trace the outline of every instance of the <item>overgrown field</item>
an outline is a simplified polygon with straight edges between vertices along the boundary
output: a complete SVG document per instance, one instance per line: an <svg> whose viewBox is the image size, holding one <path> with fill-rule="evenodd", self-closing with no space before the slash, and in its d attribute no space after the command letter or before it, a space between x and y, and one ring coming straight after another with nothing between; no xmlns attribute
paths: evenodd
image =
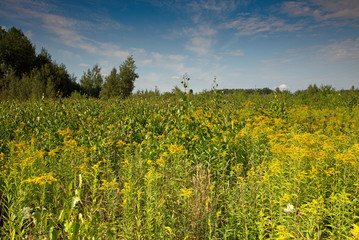
<svg viewBox="0 0 359 240"><path fill-rule="evenodd" d="M0 110L0 238L9 239L291 239L359 239L359 117L358 92L353 92L344 96L336 91L313 98L299 97L286 93L271 94L266 96L235 94L226 96L218 94L206 94L186 96L171 95L155 96L135 96L125 100L100 100L79 98L20 102L1 102Z"/></svg>

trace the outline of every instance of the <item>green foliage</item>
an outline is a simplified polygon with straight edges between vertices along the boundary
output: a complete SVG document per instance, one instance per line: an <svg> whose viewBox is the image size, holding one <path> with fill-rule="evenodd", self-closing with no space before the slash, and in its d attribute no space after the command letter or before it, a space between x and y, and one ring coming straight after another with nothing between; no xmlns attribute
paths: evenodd
<svg viewBox="0 0 359 240"><path fill-rule="evenodd" d="M176 95L136 94L126 99L94 100L74 93L71 98L53 100L21 101L3 101L0 106L0 238L9 239L244 239L356 239L359 235L358 203L359 131L359 106L352 101L358 97L359 92L354 89L342 92L330 91L334 96L325 108L319 103L303 104L302 96L281 92L269 95L247 95L240 93L226 95L202 93L184 99L182 93Z"/></svg>
<svg viewBox="0 0 359 240"><path fill-rule="evenodd" d="M80 82L81 86L84 91L85 94L92 97L99 97L103 81L103 79L101 73L101 69L98 65L94 65L91 71L89 68L86 74L85 71L82 77L81 76Z"/></svg>
<svg viewBox="0 0 359 240"><path fill-rule="evenodd" d="M136 69L135 62L132 56L130 56L119 66L119 72L118 74L116 68L113 68L109 76L106 77L105 82L100 93L100 97L106 99L117 97L127 98L131 95L134 88L134 84L135 80L139 77L135 71Z"/></svg>
<svg viewBox="0 0 359 240"><path fill-rule="evenodd" d="M52 98L60 94L64 96L69 96L71 92L80 89L74 77L70 76L63 64L58 64L52 60L50 55L44 48L36 57L35 49L31 43L21 31L15 28L12 28L7 32L2 29L0 43L0 64L1 68L0 81L0 97L4 99L19 99L23 100L31 98L36 99L44 97L48 97Z"/></svg>
<svg viewBox="0 0 359 240"><path fill-rule="evenodd" d="M13 27L7 32L1 29L0 40L0 77L3 77L9 75L11 68L19 78L25 73L29 73L34 66L36 58L35 48L30 41L24 34L22 31Z"/></svg>
<svg viewBox="0 0 359 240"><path fill-rule="evenodd" d="M18 99L24 100L31 98L35 99L39 99L43 97L48 97L52 98L57 96L60 92L64 96L69 96L73 90L79 90L79 86L74 79L68 74L66 69L64 65L58 65L55 63L48 63L38 68L34 68L30 73L25 75L24 74L22 78L18 78L13 72L10 72L9 76L2 79L3 86L1 90L1 94L3 98Z"/></svg>
<svg viewBox="0 0 359 240"><path fill-rule="evenodd" d="M121 94L120 87L120 83L121 81L120 76L117 72L116 68L114 67L109 75L105 78L105 82L100 93L100 97L104 99L107 99L120 96Z"/></svg>
<svg viewBox="0 0 359 240"><path fill-rule="evenodd" d="M47 51L46 49L42 48L40 53L36 56L35 62L34 64L36 68L40 68L45 65L47 64L51 64L53 62L51 56Z"/></svg>
<svg viewBox="0 0 359 240"><path fill-rule="evenodd" d="M119 68L120 86L120 92L123 98L124 97L128 97L131 95L134 88L134 84L135 80L139 77L137 73L135 72L137 67L136 68L135 62L132 56L128 56L126 60L121 64Z"/></svg>

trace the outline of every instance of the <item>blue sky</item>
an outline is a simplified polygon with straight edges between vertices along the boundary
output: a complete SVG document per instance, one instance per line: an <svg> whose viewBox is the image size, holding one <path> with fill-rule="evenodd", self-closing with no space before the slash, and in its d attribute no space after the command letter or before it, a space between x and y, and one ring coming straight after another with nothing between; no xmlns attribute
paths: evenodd
<svg viewBox="0 0 359 240"><path fill-rule="evenodd" d="M168 91L179 85L185 72L191 78L190 87L196 92L211 89L216 76L220 88L273 88L278 87L292 91L308 88L308 84L331 85L337 89L348 89L353 85L359 88L359 0L320 0L286 1L241 0L137 0L103 1L99 0L83 1L64 0L60 1L14 0L0 0L0 25L8 29L13 26L22 29L39 51L44 47L58 63L65 64L69 72L80 79L84 71L97 64L102 68L102 73L105 77L113 67L117 67L131 54L135 59L139 76L135 83L135 90L154 90L156 85L161 92Z"/></svg>

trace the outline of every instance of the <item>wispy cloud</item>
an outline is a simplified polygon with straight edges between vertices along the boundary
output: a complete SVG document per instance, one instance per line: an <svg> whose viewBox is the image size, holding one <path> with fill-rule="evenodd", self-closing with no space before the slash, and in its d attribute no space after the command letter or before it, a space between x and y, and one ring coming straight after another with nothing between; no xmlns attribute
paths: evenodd
<svg viewBox="0 0 359 240"><path fill-rule="evenodd" d="M289 32L301 30L303 27L301 23L288 23L282 19L272 16L268 17L260 16L252 16L244 15L240 16L234 20L224 23L222 27L226 29L236 29L237 31L236 36L247 36L259 34L271 34L281 32Z"/></svg>
<svg viewBox="0 0 359 240"><path fill-rule="evenodd" d="M184 67L184 61L188 59L188 56L184 55L176 54L178 55L172 54L162 54L158 52L148 52L142 49L135 49L137 50L133 50L133 54L136 59L137 62L142 66L149 66L156 67L160 68L164 70L168 70L174 72L179 72L183 71Z"/></svg>
<svg viewBox="0 0 359 240"><path fill-rule="evenodd" d="M319 58L332 61L347 60L352 60L354 59L359 60L359 38L355 38L357 39L348 39L340 42L336 42L326 46L322 47L318 52Z"/></svg>
<svg viewBox="0 0 359 240"><path fill-rule="evenodd" d="M156 6L166 7L177 14L181 14L181 18L188 18L190 21L186 21L186 25L178 30L176 29L172 31L169 35L165 36L165 38L172 39L184 38L185 42L184 47L188 50L198 55L198 56L211 55L214 46L217 42L217 37L221 29L218 28L219 24L223 21L234 11L236 11L239 5L245 5L248 0L228 0L224 1L220 0L170 0L172 1L164 0L143 0L150 2Z"/></svg>
<svg viewBox="0 0 359 240"><path fill-rule="evenodd" d="M102 23L100 23L85 21L50 13L50 9L56 11L56 7L42 2L18 0L5 0L1 3L3 7L0 13L6 16L24 21L34 20L38 22L37 25L49 32L55 34L57 40L66 45L73 48L80 49L92 54L96 54L101 56L125 58L129 54L128 51L123 50L116 45L109 43L98 42L80 33L81 32L91 31L111 25L111 27L120 28L121 24L113 20L101 18Z"/></svg>
<svg viewBox="0 0 359 240"><path fill-rule="evenodd" d="M224 54L234 56L244 56L244 52L241 50L239 49L235 50L236 49L222 53Z"/></svg>
<svg viewBox="0 0 359 240"><path fill-rule="evenodd" d="M359 20L359 1L355 0L339 0L341 1L333 0L311 0L309 1L288 1L283 3L282 8L282 12L286 13L292 16L301 17L312 17L318 21L337 20Z"/></svg>
<svg viewBox="0 0 359 240"><path fill-rule="evenodd" d="M287 63L292 62L292 59L288 58L274 58L270 59L264 59L260 61L264 64L265 64L273 66L276 65L282 65Z"/></svg>
<svg viewBox="0 0 359 240"><path fill-rule="evenodd" d="M194 37L189 40L190 41L186 44L186 48L191 51L198 54L199 55L204 55L209 53L212 45L212 41L210 38L198 37Z"/></svg>
<svg viewBox="0 0 359 240"><path fill-rule="evenodd" d="M89 64L85 63L80 63L79 66L81 67L88 68L91 66Z"/></svg>
<svg viewBox="0 0 359 240"><path fill-rule="evenodd" d="M188 37L188 41L185 45L186 49L187 49L199 55L206 55L210 53L212 47L215 42L215 35L217 34L217 30L211 27L210 25L206 24L201 24L195 27L186 28L183 30L183 34Z"/></svg>
<svg viewBox="0 0 359 240"><path fill-rule="evenodd" d="M157 7L166 7L170 11L182 14L188 14L191 18L194 23L198 23L205 18L208 20L215 18L218 18L224 16L230 12L236 10L239 5L245 5L251 0L224 0L226 1L220 0L139 0L142 1L147 2Z"/></svg>
<svg viewBox="0 0 359 240"><path fill-rule="evenodd" d="M184 67L185 66L183 62L187 57L188 56L180 55L166 55L155 52L151 52L153 53L150 53L150 58L154 61L152 62L154 66L160 67L164 69L169 70L176 72L180 72L183 71Z"/></svg>
<svg viewBox="0 0 359 240"><path fill-rule="evenodd" d="M195 1L190 1L188 4L189 7L194 11L201 11L205 10L217 12L222 12L231 11L237 7L239 1L229 0L225 1L219 0L197 0Z"/></svg>
<svg viewBox="0 0 359 240"><path fill-rule="evenodd" d="M243 3L247 1L243 1L229 0L224 1L220 0L197 0L193 1L187 1L189 2L185 5L186 7L186 11L192 15L192 19L194 23L199 23L203 21L203 20L208 21L210 21L214 19L217 20L222 18L227 15L231 12L235 10L236 10L237 6L241 4L245 4Z"/></svg>

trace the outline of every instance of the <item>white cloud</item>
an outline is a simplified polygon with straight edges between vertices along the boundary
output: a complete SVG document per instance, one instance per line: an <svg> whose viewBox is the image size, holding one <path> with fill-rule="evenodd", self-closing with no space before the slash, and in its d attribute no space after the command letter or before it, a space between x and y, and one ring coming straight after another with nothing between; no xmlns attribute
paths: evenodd
<svg viewBox="0 0 359 240"><path fill-rule="evenodd" d="M223 1L213 0L199 0L195 1L191 1L188 5L189 8L193 10L191 11L200 11L207 10L217 12L223 12L234 9L236 4L236 1L232 0Z"/></svg>
<svg viewBox="0 0 359 240"><path fill-rule="evenodd" d="M189 38L187 43L185 45L186 49L187 49L199 55L205 55L209 54L214 43L214 38L218 31L207 24L202 24L195 28L187 28L183 30L183 34Z"/></svg>
<svg viewBox="0 0 359 240"><path fill-rule="evenodd" d="M235 29L239 32L236 33L237 36L248 36L258 34L270 34L278 32L288 32L300 30L304 27L299 23L291 24L292 23L287 23L282 19L273 16L269 17L255 16L241 16L236 19L223 24L222 27L226 29Z"/></svg>
<svg viewBox="0 0 359 240"><path fill-rule="evenodd" d="M277 87L281 90L283 90L288 89L288 86L286 84L282 84Z"/></svg>
<svg viewBox="0 0 359 240"><path fill-rule="evenodd" d="M292 59L288 58L273 58L269 59L264 59L260 61L264 64L265 64L273 66L275 65L279 66L277 65L282 65L287 63L292 62Z"/></svg>
<svg viewBox="0 0 359 240"><path fill-rule="evenodd" d="M359 1L355 0L339 0L341 1L333 0L311 0L307 1L292 1L284 2L282 6L282 12L286 13L293 16L302 17L312 17L319 21L332 20L344 19L348 20L349 19L359 19Z"/></svg>
<svg viewBox="0 0 359 240"><path fill-rule="evenodd" d="M191 51L196 53L199 55L204 55L209 53L212 45L212 40L209 38L198 37L194 37L193 39L192 37L186 45L186 48Z"/></svg>
<svg viewBox="0 0 359 240"><path fill-rule="evenodd" d="M83 50L89 53L102 56L124 58L130 54L128 52L123 50L116 45L109 43L101 43L87 37L79 32L82 31L91 30L101 28L111 25L111 27L120 28L121 24L109 19L101 18L102 23L90 23L90 22L48 13L50 9L56 9L54 6L40 2L34 1L12 0L4 0L4 9L0 11L1 15L3 12L6 16L27 21L32 19L40 22L36 24L46 30L51 32L57 36L56 38L64 44L70 47Z"/></svg>
<svg viewBox="0 0 359 240"><path fill-rule="evenodd" d="M88 64L84 63L80 63L79 66L82 67L88 68L91 66Z"/></svg>
<svg viewBox="0 0 359 240"><path fill-rule="evenodd" d="M154 61L151 59L142 59L144 60L140 60L139 63L142 65L148 65L152 63Z"/></svg>
<svg viewBox="0 0 359 240"><path fill-rule="evenodd" d="M185 28L183 30L184 35L190 36L193 37L210 37L216 34L218 32L214 28L207 24L201 24L194 28L193 27Z"/></svg>
<svg viewBox="0 0 359 240"><path fill-rule="evenodd" d="M233 50L225 52L223 53L225 54L235 56L244 56L244 52L242 50L236 49L238 50L233 49Z"/></svg>
<svg viewBox="0 0 359 240"><path fill-rule="evenodd" d="M289 1L283 3L281 11L285 13L287 13L293 16L309 16L318 18L320 16L320 12L321 11L312 9L310 4L308 3L310 2L296 1Z"/></svg>
<svg viewBox="0 0 359 240"><path fill-rule="evenodd" d="M31 38L33 36L33 32L31 30L27 30L24 34L29 38Z"/></svg>
<svg viewBox="0 0 359 240"><path fill-rule="evenodd" d="M325 46L318 51L319 58L332 61L345 60L359 59L359 38L355 38L357 39L348 39L340 42L336 42L332 44Z"/></svg>
<svg viewBox="0 0 359 240"><path fill-rule="evenodd" d="M237 7L241 4L245 5L247 1L229 0L224 1L222 0L192 0L187 2L184 10L190 14L191 14L192 21L196 24L203 22L214 21L212 20L220 19L228 15L232 12L237 9Z"/></svg>
<svg viewBox="0 0 359 240"><path fill-rule="evenodd" d="M180 55L170 55L167 57L171 60L176 61L182 61L186 59L187 57L188 56Z"/></svg>
<svg viewBox="0 0 359 240"><path fill-rule="evenodd" d="M172 54L166 55L156 52L151 52L151 53L140 56L143 60L139 60L143 62L141 63L147 64L151 64L154 66L159 67L163 69L178 72L182 71L184 67L183 61L188 58L187 56L183 55L170 55Z"/></svg>

